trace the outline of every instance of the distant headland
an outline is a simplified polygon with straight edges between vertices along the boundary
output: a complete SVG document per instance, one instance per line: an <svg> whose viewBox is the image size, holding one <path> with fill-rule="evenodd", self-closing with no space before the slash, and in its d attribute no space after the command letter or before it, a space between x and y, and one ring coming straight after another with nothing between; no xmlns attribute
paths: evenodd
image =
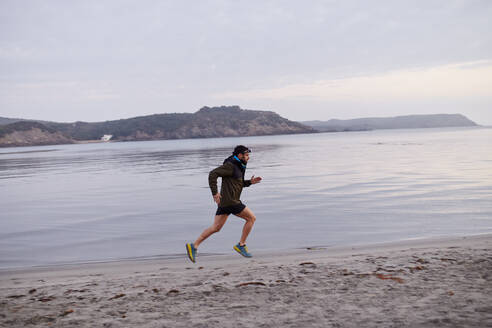
<svg viewBox="0 0 492 328"><path fill-rule="evenodd" d="M477 126L477 124L460 114L433 114L429 115L413 115L379 118L363 118L343 120L333 119L326 121L305 121L301 123L312 127L321 132L361 131L383 129L400 129L423 128L452 127L456 127Z"/></svg>

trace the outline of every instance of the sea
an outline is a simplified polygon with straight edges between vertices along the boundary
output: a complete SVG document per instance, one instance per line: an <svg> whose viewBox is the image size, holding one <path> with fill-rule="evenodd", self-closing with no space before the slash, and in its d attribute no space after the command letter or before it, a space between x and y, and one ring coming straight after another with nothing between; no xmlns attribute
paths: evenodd
<svg viewBox="0 0 492 328"><path fill-rule="evenodd" d="M245 177L261 176L262 182L243 190L242 201L255 213L257 220L246 244L252 253L316 247L371 244L433 237L462 236L492 233L492 128L480 127L458 128L412 129L227 138L98 143L6 148L0 149L0 269L133 259L160 259L181 257L186 260L185 243L194 241L203 230L212 224L216 208L208 183L208 173L222 163L236 145L243 144L253 149ZM238 242L244 220L231 215L223 229L209 238L200 246L199 255L233 254L232 246Z"/></svg>

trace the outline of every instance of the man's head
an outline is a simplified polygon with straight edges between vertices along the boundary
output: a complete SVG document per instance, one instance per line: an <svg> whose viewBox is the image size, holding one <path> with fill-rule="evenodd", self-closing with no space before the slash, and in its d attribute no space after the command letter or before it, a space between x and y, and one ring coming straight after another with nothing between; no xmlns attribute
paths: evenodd
<svg viewBox="0 0 492 328"><path fill-rule="evenodd" d="M251 151L250 149L245 146L241 145L237 145L239 146L236 146L233 152L233 155L237 156L239 160L240 160L246 163L249 161L249 154Z"/></svg>

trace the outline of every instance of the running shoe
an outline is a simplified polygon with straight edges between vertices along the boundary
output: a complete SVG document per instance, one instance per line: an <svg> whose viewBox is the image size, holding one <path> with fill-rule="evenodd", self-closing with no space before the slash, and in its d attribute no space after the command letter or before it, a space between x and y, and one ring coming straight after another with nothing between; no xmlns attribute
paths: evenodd
<svg viewBox="0 0 492 328"><path fill-rule="evenodd" d="M187 253L190 260L194 263L196 262L196 255L197 249L195 248L193 243L187 243L186 246Z"/></svg>
<svg viewBox="0 0 492 328"><path fill-rule="evenodd" d="M246 245L240 246L239 242L238 244L234 245L233 249L237 251L240 254L245 257L252 257L252 254L248 252L247 246Z"/></svg>

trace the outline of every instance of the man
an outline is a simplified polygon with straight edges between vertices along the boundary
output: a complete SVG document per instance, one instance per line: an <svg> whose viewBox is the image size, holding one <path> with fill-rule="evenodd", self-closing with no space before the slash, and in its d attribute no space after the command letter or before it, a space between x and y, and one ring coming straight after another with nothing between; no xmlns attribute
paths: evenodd
<svg viewBox="0 0 492 328"><path fill-rule="evenodd" d="M233 154L224 160L223 165L216 168L209 173L209 184L214 200L218 206L213 225L204 230L194 243L187 243L186 246L188 257L192 262L196 262L196 255L198 246L211 235L219 231L225 223L230 214L238 216L246 221L242 230L242 234L239 243L232 248L245 257L252 257L246 246L246 240L254 224L256 218L253 212L241 202L240 197L243 188L260 182L262 178L252 176L250 180L244 180L245 170L250 157L251 150L241 144L234 148ZM221 190L218 194L217 181L218 177L222 177Z"/></svg>

